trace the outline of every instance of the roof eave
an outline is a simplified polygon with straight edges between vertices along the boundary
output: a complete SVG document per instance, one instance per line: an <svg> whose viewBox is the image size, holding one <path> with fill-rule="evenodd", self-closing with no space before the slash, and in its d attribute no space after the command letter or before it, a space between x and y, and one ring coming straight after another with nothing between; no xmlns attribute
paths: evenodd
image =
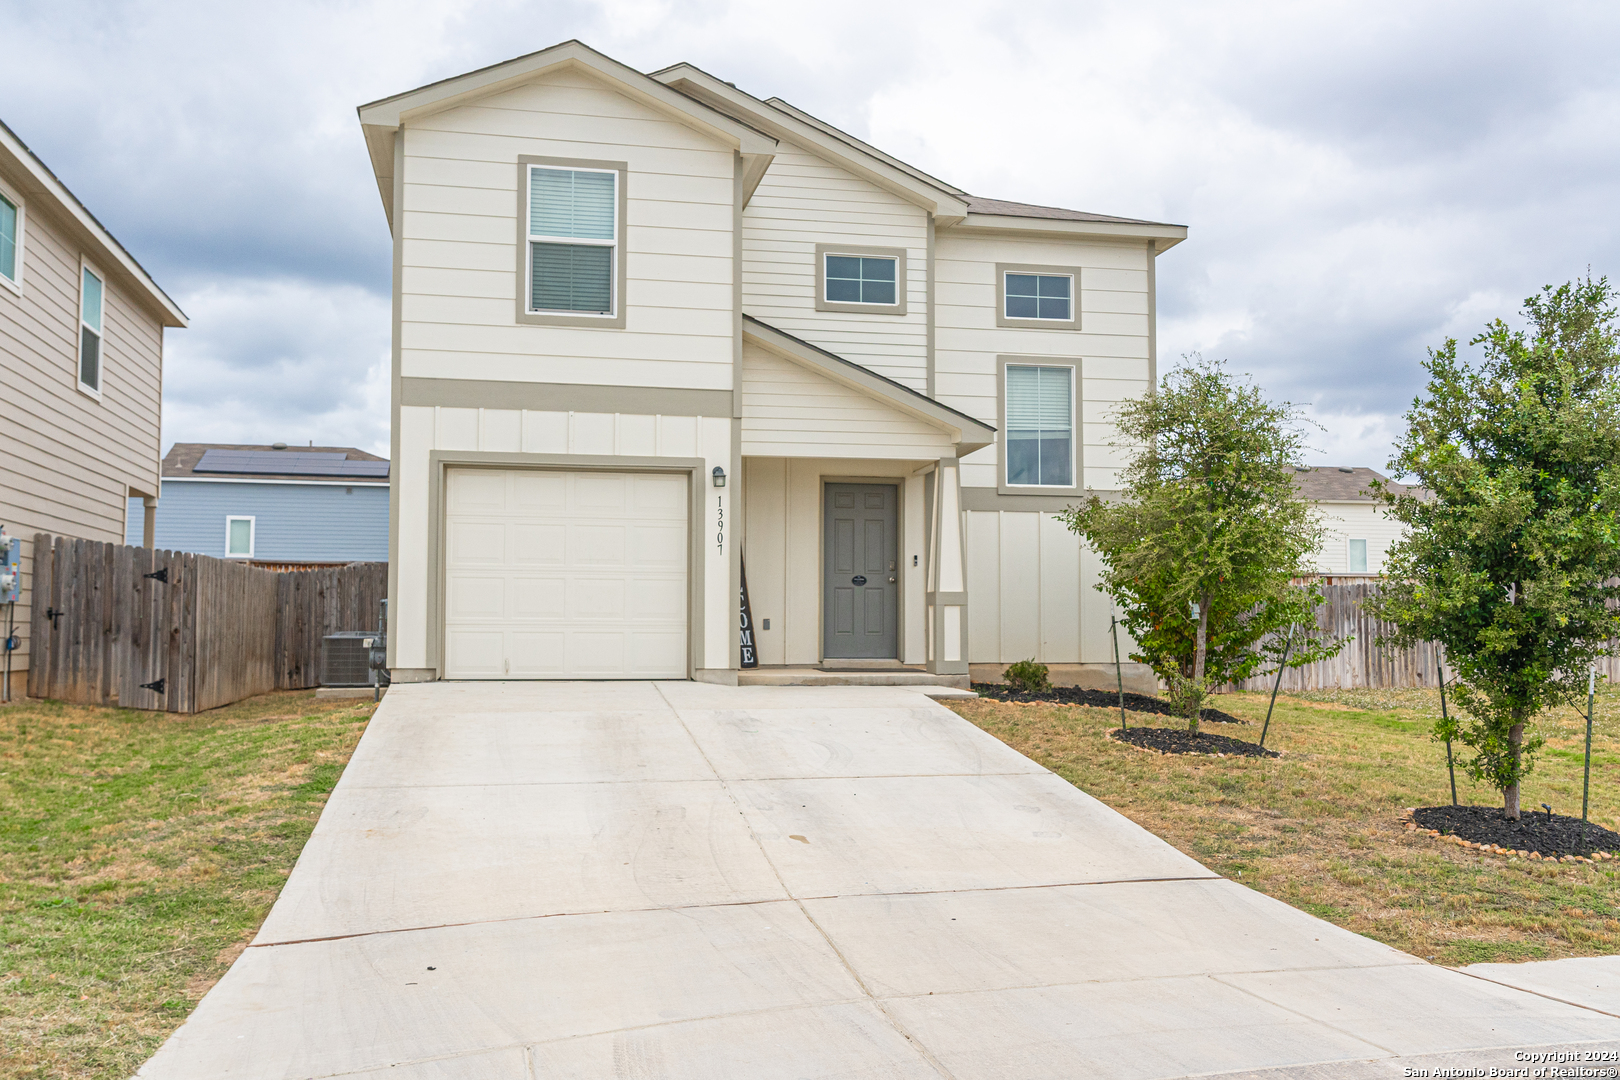
<svg viewBox="0 0 1620 1080"><path fill-rule="evenodd" d="M947 432L955 445L958 457L963 457L995 442L995 428L861 366L795 337L745 314L743 318L743 335L772 352L849 388L882 401L897 410Z"/></svg>
<svg viewBox="0 0 1620 1080"><path fill-rule="evenodd" d="M789 139L810 152L829 159L866 180L935 215L937 225L955 224L967 216L967 204L951 191L931 183L885 159L885 155L868 151L823 129L826 125L812 124L800 118L796 109L780 107L754 97L688 63L680 63L653 73L650 77L714 107L736 110L774 137Z"/></svg>
<svg viewBox="0 0 1620 1080"><path fill-rule="evenodd" d="M0 163L9 167L8 171L22 179L19 185L25 198L47 198L66 219L64 223L77 240L94 251L96 262L134 288L137 296L165 327L186 328L189 318L123 246L94 216L8 126L0 121Z"/></svg>
<svg viewBox="0 0 1620 1080"><path fill-rule="evenodd" d="M1148 240L1154 241L1156 253L1165 251L1186 239L1189 230L1183 225L1151 223L1094 222L1065 219L970 213L962 223L951 227L954 232L1012 233L1064 237L1083 236L1101 238Z"/></svg>

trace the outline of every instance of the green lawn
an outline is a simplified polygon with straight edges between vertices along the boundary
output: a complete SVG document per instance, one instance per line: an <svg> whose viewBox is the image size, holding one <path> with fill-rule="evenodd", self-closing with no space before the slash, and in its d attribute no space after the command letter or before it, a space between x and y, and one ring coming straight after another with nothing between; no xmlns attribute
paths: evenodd
<svg viewBox="0 0 1620 1080"><path fill-rule="evenodd" d="M1266 746L1283 751L1281 759L1158 755L1106 737L1120 721L1117 710L973 700L949 703L960 714L1224 875L1360 933L1447 964L1620 953L1620 872L1613 866L1555 864L1483 855L1406 832L1398 818L1405 807L1450 803L1443 748L1427 734L1440 705L1435 691L1328 691L1305 698L1280 697ZM1567 709L1538 721L1549 742L1524 790L1524 806L1549 803L1560 813L1580 814L1584 719ZM1591 819L1620 832L1620 690L1604 690L1595 727ZM1206 724L1204 730L1255 741L1268 703L1262 694L1217 696L1210 704L1251 721L1250 725ZM1459 802L1499 806L1498 794L1459 775ZM1171 718L1130 714L1135 726L1171 726Z"/></svg>
<svg viewBox="0 0 1620 1080"><path fill-rule="evenodd" d="M80 707L33 701L0 708L0 936L6 955L0 970L0 1074L10 1077L127 1077L155 1050L229 965L266 915L371 715L371 701L316 702L308 691L271 694L197 716Z"/></svg>

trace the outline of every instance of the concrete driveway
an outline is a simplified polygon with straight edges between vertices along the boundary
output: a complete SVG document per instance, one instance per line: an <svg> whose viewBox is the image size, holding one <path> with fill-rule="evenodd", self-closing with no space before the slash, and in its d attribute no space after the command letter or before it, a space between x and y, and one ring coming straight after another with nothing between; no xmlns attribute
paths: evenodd
<svg viewBox="0 0 1620 1080"><path fill-rule="evenodd" d="M720 687L689 683L439 684L396 686L376 715L257 940L139 1075L143 1078L637 1078L1148 1078L1225 1073L1346 1078L1399 1076L1407 1069L1519 1067L1513 1047L1620 1052L1615 982L1584 999L1560 994L1558 981L1516 989L1513 970L1472 975L1432 966L1227 881L915 691L897 687ZM1604 981L1582 967L1575 982Z"/></svg>

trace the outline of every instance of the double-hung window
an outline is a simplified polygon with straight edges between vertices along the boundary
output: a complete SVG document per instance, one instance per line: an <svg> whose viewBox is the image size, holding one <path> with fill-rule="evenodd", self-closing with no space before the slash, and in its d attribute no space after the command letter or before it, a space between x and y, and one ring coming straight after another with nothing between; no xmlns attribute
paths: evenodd
<svg viewBox="0 0 1620 1080"><path fill-rule="evenodd" d="M532 315L611 320L620 314L621 251L621 170L611 167L588 167L525 163L526 203L526 291L524 313Z"/></svg>
<svg viewBox="0 0 1620 1080"><path fill-rule="evenodd" d="M227 516L226 521L226 549L225 553L227 558L252 558L254 553L255 518L251 516Z"/></svg>
<svg viewBox="0 0 1620 1080"><path fill-rule="evenodd" d="M22 227L22 210L19 202L13 200L6 191L0 189L0 280L14 288L20 284Z"/></svg>
<svg viewBox="0 0 1620 1080"><path fill-rule="evenodd" d="M99 394L101 390L104 299L104 284L101 276L85 264L81 269L81 280L78 376L80 387L94 394Z"/></svg>
<svg viewBox="0 0 1620 1080"><path fill-rule="evenodd" d="M1078 268L1065 267L998 264L996 268L997 282L997 325L1049 329L1079 329L1079 290L1080 272Z"/></svg>
<svg viewBox="0 0 1620 1080"><path fill-rule="evenodd" d="M905 315L906 254L904 249L847 245L817 244L816 249L816 310L824 311L888 315Z"/></svg>
<svg viewBox="0 0 1620 1080"><path fill-rule="evenodd" d="M1075 487L1074 434L1075 421L1074 366L1012 363L1004 365L1004 422L1005 484L1010 487L1038 487L1071 489Z"/></svg>

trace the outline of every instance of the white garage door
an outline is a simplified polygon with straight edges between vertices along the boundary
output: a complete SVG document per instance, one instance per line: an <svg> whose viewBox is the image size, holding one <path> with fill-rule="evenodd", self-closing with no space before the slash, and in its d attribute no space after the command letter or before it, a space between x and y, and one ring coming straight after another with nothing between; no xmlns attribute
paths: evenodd
<svg viewBox="0 0 1620 1080"><path fill-rule="evenodd" d="M446 507L446 677L451 679L686 678L688 482L684 475L467 468L448 471Z"/></svg>

